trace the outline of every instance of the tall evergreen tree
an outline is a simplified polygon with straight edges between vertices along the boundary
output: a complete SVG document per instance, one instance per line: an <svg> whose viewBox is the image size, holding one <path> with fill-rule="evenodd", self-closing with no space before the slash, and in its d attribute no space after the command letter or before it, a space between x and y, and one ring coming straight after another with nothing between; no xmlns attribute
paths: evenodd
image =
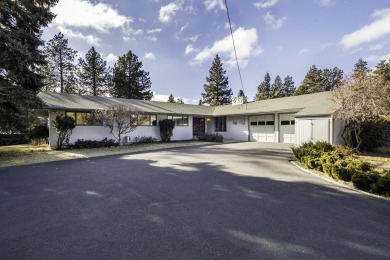
<svg viewBox="0 0 390 260"><path fill-rule="evenodd" d="M340 69L336 67L332 68L334 69L324 69L321 76L322 78L322 86L320 91L327 91L334 90L338 88L342 85L343 77L343 70Z"/></svg>
<svg viewBox="0 0 390 260"><path fill-rule="evenodd" d="M284 97L292 96L295 90L294 82L292 77L287 75L284 79L282 87L281 95L279 96Z"/></svg>
<svg viewBox="0 0 390 260"><path fill-rule="evenodd" d="M377 64L375 68L376 68L374 72L375 74L383 76L385 81L389 82L390 80L390 58L388 61L384 60L382 60Z"/></svg>
<svg viewBox="0 0 390 260"><path fill-rule="evenodd" d="M174 94L170 94L168 98L167 102L171 103L175 103L175 99L173 95Z"/></svg>
<svg viewBox="0 0 390 260"><path fill-rule="evenodd" d="M270 97L268 98L277 98L281 97L282 87L282 81L279 75L278 74L275 78L274 82L271 86Z"/></svg>
<svg viewBox="0 0 390 260"><path fill-rule="evenodd" d="M228 78L229 77L225 76L226 72L223 68L223 65L218 55L216 56L209 71L209 76L205 77L208 84L204 84L204 88L205 92L201 94L203 99L203 103L206 103L212 106L216 106L223 105L231 103L231 99L233 94L231 88L228 87Z"/></svg>
<svg viewBox="0 0 390 260"><path fill-rule="evenodd" d="M299 87L294 93L294 95L298 95L309 94L313 93L320 92L323 84L322 71L323 70L317 69L316 65L312 65L306 75L302 83Z"/></svg>
<svg viewBox="0 0 390 260"><path fill-rule="evenodd" d="M49 72L45 77L47 78L46 84L50 83L54 83L54 86L51 86L51 88L55 88L60 90L60 93L65 93L64 85L68 83L69 77L73 76L70 74L75 71L74 60L77 52L68 46L68 40L64 38L64 35L60 32L53 37L46 45L44 49L45 54Z"/></svg>
<svg viewBox="0 0 390 260"><path fill-rule="evenodd" d="M95 96L101 96L108 92L108 84L110 76L106 61L101 57L100 53L97 52L93 46L87 53L85 59L80 58L78 66L79 68L78 76L84 93Z"/></svg>
<svg viewBox="0 0 390 260"><path fill-rule="evenodd" d="M129 50L126 54L118 58L118 62L114 65L113 74L113 84L110 92L113 97L122 98L134 99L149 100L153 97L153 93L150 89L152 84L149 76L149 72L147 72L142 69L143 65L141 61L138 61L138 57L133 53Z"/></svg>
<svg viewBox="0 0 390 260"><path fill-rule="evenodd" d="M270 76L268 72L265 73L264 79L258 87L258 90L256 95L255 98L256 101L268 99L271 95L271 80Z"/></svg>
<svg viewBox="0 0 390 260"><path fill-rule="evenodd" d="M38 72L38 67L44 65L44 58L40 49L43 44L41 38L42 32L41 28L47 26L55 16L50 10L59 0L22 1L8 0L1 0L0 3L0 112L0 132L14 132L23 131L27 125L24 120L25 110L29 108L34 108L38 104L36 95L42 86L42 78Z"/></svg>
<svg viewBox="0 0 390 260"><path fill-rule="evenodd" d="M368 68L368 64L367 61L366 61L361 58L360 58L357 63L354 64L354 72L360 72L365 71L363 72L368 72L371 70Z"/></svg>

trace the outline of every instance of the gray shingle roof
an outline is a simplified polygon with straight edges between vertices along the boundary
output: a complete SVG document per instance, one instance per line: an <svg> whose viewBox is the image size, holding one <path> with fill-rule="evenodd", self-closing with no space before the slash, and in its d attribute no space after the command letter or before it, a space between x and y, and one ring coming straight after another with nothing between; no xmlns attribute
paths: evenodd
<svg viewBox="0 0 390 260"><path fill-rule="evenodd" d="M296 113L295 117L330 115L336 110L336 105L333 100L333 96L331 92L324 92L312 94L259 101L249 103L241 105L229 105L214 107L193 105L153 101L149 101L107 97L90 96L70 94L64 94L48 92L42 92L37 95L42 99L45 108L53 110L66 110L83 111L99 109L118 104L129 106L151 114L180 114L191 115L214 116L225 116L230 115L280 113Z"/></svg>

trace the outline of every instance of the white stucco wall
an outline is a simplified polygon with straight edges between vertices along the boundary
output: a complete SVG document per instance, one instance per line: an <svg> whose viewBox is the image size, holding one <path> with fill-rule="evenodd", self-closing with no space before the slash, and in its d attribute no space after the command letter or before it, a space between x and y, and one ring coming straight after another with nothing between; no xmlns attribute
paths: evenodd
<svg viewBox="0 0 390 260"><path fill-rule="evenodd" d="M218 132L223 135L225 139L239 140L242 141L248 141L248 133L249 135L248 128L248 116L227 116L226 119L226 132Z"/></svg>
<svg viewBox="0 0 390 260"><path fill-rule="evenodd" d="M90 140L101 140L105 138L112 139L116 140L107 127L99 126L86 126L80 125L75 127L72 132L69 142L72 144L79 139ZM121 143L124 143L126 140L126 136L130 136L133 141L135 137L146 136L150 136L155 137L159 141L161 140L159 126L138 126L135 130L127 134L121 134ZM189 116L189 126L175 126L171 140L189 140L193 138L192 131L192 127L193 123L192 116ZM54 118L58 115L65 114L65 111L56 111L55 113L53 112L49 113L49 120L50 124L49 129L49 141L51 147L56 147L57 137L56 131L54 127L52 122ZM158 121L166 118L166 116L158 115L157 119Z"/></svg>

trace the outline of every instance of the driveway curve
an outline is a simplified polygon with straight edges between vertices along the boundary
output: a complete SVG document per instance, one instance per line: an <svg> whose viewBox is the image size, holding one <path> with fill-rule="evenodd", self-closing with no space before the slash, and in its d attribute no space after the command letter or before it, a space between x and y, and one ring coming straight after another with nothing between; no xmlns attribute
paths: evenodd
<svg viewBox="0 0 390 260"><path fill-rule="evenodd" d="M306 173L290 163L292 155L288 146L279 144L249 143L245 142L120 155L4 168L0 168L0 259L388 259L390 255L390 227L388 220L390 213L390 202L367 196L345 188L335 186L321 179Z"/></svg>

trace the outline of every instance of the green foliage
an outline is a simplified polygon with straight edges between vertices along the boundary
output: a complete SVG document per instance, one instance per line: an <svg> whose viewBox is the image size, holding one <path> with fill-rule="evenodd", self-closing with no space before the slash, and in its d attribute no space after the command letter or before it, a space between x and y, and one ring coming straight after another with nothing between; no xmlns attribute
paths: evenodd
<svg viewBox="0 0 390 260"><path fill-rule="evenodd" d="M46 144L48 143L49 133L49 129L47 125L38 124L34 124L29 128L28 135L28 140L34 145Z"/></svg>
<svg viewBox="0 0 390 260"><path fill-rule="evenodd" d="M255 98L256 101L263 100L270 98L271 94L271 78L268 72L265 73L264 79L258 87L258 89Z"/></svg>
<svg viewBox="0 0 390 260"><path fill-rule="evenodd" d="M79 60L79 70L78 74L80 85L84 88L82 92L85 94L96 96L101 96L108 92L107 86L110 79L110 75L109 70L106 62L101 56L101 54L96 51L93 46L87 53L85 57L85 60L81 58Z"/></svg>
<svg viewBox="0 0 390 260"><path fill-rule="evenodd" d="M75 77L75 73L76 69L73 63L77 52L68 46L68 41L60 31L47 43L44 49L44 53L46 58L47 70L42 71L47 74L42 75L46 78L45 86L46 84L46 90L55 90L59 87L60 93L75 93L76 90L73 89L74 85Z"/></svg>
<svg viewBox="0 0 390 260"><path fill-rule="evenodd" d="M338 88L341 86L343 78L343 71L335 66L333 69L325 69L323 70L319 69L314 65L312 65L306 75L302 83L299 87L294 93L294 95L299 95L315 93L320 92L333 90Z"/></svg>
<svg viewBox="0 0 390 260"><path fill-rule="evenodd" d="M134 143L153 143L157 142L157 138L150 136L138 136L140 137L135 137L134 139Z"/></svg>
<svg viewBox="0 0 390 260"><path fill-rule="evenodd" d="M160 135L163 143L164 142L170 142L171 138L173 134L173 130L175 126L175 121L168 119L164 119L159 121L160 131Z"/></svg>
<svg viewBox="0 0 390 260"><path fill-rule="evenodd" d="M360 151L372 151L379 147L384 146L390 146L390 122L385 121L383 118L379 118L379 119L362 124L362 128L360 136L362 141L360 147ZM354 139L352 140L357 142Z"/></svg>
<svg viewBox="0 0 390 260"><path fill-rule="evenodd" d="M356 172L352 177L352 182L355 187L362 190L367 191L373 191L372 188L373 185L378 181L379 175L377 172L372 172L374 171L368 172L364 172L360 171L362 172Z"/></svg>
<svg viewBox="0 0 390 260"><path fill-rule="evenodd" d="M70 146L70 148L77 149L84 149L97 148L119 146L119 143L115 142L115 140L111 139L104 138L104 139L100 141L94 140L90 140L78 139L74 144Z"/></svg>
<svg viewBox="0 0 390 260"><path fill-rule="evenodd" d="M271 85L270 98L277 98L281 97L281 95L283 84L281 79L279 75L278 74L275 78L274 83Z"/></svg>
<svg viewBox="0 0 390 260"><path fill-rule="evenodd" d="M69 144L69 139L72 133L72 131L76 126L76 122L73 118L68 116L58 115L53 121L53 126L56 130L57 136L57 149L62 149L64 144Z"/></svg>
<svg viewBox="0 0 390 260"><path fill-rule="evenodd" d="M0 134L0 146L16 145L20 144L24 144L28 143L28 140L27 140L25 135L23 134Z"/></svg>
<svg viewBox="0 0 390 260"><path fill-rule="evenodd" d="M223 135L222 135L218 133L206 133L199 135L198 138L200 141L215 142L222 142L223 140Z"/></svg>
<svg viewBox="0 0 390 260"><path fill-rule="evenodd" d="M285 97L292 96L295 91L295 88L293 78L290 76L286 76L284 79L281 92L280 97Z"/></svg>
<svg viewBox="0 0 390 260"><path fill-rule="evenodd" d="M139 61L137 56L133 52L129 50L125 55L119 57L113 69L113 74L112 87L110 92L113 97L119 98L136 99L145 100L149 100L153 97L153 93L150 89L152 84L149 76L149 72L147 72L142 69L143 65L141 61Z"/></svg>
<svg viewBox="0 0 390 260"><path fill-rule="evenodd" d="M6 0L0 1L0 72L0 132L7 133L19 133L25 131L28 124L25 121L26 109L39 108L40 103L36 96L42 85L42 78L37 69L44 64L44 57L40 48L43 44L41 38L42 32L42 28L48 25L55 16L50 10L59 0L24 1Z"/></svg>
<svg viewBox="0 0 390 260"><path fill-rule="evenodd" d="M167 102L171 103L175 103L175 99L173 95L174 94L170 94L168 98L168 101Z"/></svg>
<svg viewBox="0 0 390 260"><path fill-rule="evenodd" d="M222 105L231 104L231 101L233 93L231 89L228 85L229 83L228 78L229 77L225 76L226 72L223 68L223 65L218 55L216 55L209 71L209 76L206 77L207 84L204 84L204 92L201 94L203 99L203 103L209 104L211 106L218 106Z"/></svg>
<svg viewBox="0 0 390 260"><path fill-rule="evenodd" d="M297 159L308 168L324 172L329 176L335 179L350 182L351 180L355 187L362 190L384 195L386 196L390 196L390 170L385 170L381 173L372 170L372 165L363 161L355 159L352 148L337 146L332 146L325 142L308 142L299 147L292 148L292 150Z"/></svg>

